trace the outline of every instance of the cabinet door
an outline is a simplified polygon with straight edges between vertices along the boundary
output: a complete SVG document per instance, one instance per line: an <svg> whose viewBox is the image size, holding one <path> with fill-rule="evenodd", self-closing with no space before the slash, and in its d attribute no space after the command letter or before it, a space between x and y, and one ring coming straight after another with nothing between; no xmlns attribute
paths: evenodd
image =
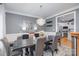
<svg viewBox="0 0 79 59"><path fill-rule="evenodd" d="M57 17L57 31L62 31L61 28L62 30L64 26L68 26L68 28L70 32L74 32L75 28L74 30L74 13L67 13L69 14L64 14L60 16Z"/></svg>

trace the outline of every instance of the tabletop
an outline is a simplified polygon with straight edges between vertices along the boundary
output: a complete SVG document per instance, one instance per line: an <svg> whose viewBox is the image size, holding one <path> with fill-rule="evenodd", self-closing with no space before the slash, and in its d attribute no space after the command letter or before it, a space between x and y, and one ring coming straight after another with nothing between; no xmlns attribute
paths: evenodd
<svg viewBox="0 0 79 59"><path fill-rule="evenodd" d="M30 39L20 39L22 40L18 40L13 43L13 50L15 50L28 47L32 46L36 44L36 40Z"/></svg>
<svg viewBox="0 0 79 59"><path fill-rule="evenodd" d="M22 48L26 48L27 46L27 48L36 44L37 40L37 38L33 38L35 39L20 39L16 40L13 44L13 50L21 49ZM48 41L50 41L46 39L46 43Z"/></svg>

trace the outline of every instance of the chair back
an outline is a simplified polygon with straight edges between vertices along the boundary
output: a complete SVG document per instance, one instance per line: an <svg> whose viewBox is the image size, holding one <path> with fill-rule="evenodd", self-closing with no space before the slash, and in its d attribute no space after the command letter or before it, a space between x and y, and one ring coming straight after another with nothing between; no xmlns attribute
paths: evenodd
<svg viewBox="0 0 79 59"><path fill-rule="evenodd" d="M7 38L3 38L5 39L2 39L2 41L6 50L7 56L11 55L10 54L11 49L10 48L10 44L8 42Z"/></svg>
<svg viewBox="0 0 79 59"><path fill-rule="evenodd" d="M48 41L52 40L53 41L55 36L51 35L48 35Z"/></svg>
<svg viewBox="0 0 79 59"><path fill-rule="evenodd" d="M57 42L59 41L57 40L61 37L56 35L54 38L55 39L52 41Z"/></svg>
<svg viewBox="0 0 79 59"><path fill-rule="evenodd" d="M38 38L37 40L36 49L35 47L36 56L43 56L44 45L45 39L46 38Z"/></svg>
<svg viewBox="0 0 79 59"><path fill-rule="evenodd" d="M22 36L17 37L17 40L15 41L19 42L22 41L23 37L22 39Z"/></svg>
<svg viewBox="0 0 79 59"><path fill-rule="evenodd" d="M59 45L57 45L59 37L59 36L56 35L54 38L54 40L52 42L52 50L55 51L53 50L58 49L57 46Z"/></svg>
<svg viewBox="0 0 79 59"><path fill-rule="evenodd" d="M24 34L23 36L22 34L22 39L29 39L29 34Z"/></svg>
<svg viewBox="0 0 79 59"><path fill-rule="evenodd" d="M34 34L36 38L39 37L39 33L36 33Z"/></svg>

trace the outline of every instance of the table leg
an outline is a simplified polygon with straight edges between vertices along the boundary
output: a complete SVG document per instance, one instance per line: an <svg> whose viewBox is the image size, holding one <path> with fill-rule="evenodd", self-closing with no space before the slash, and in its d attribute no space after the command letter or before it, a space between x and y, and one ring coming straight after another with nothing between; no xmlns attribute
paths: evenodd
<svg viewBox="0 0 79 59"><path fill-rule="evenodd" d="M25 56L25 48L23 48L23 56Z"/></svg>

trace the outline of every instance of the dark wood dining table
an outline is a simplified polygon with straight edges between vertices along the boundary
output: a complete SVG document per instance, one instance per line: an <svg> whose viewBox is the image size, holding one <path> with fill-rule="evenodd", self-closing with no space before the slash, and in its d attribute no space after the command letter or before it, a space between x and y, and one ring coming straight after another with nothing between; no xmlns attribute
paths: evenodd
<svg viewBox="0 0 79 59"><path fill-rule="evenodd" d="M36 43L37 39L20 39L20 40L17 40L13 43L13 50L18 50L18 49L25 49L25 48L30 48L31 46L35 45L37 42ZM46 39L46 42L48 42L49 40ZM23 53L25 53L23 52ZM23 50L24 51L24 50ZM24 54L23 55L24 55Z"/></svg>
<svg viewBox="0 0 79 59"><path fill-rule="evenodd" d="M23 49L28 48L29 48L34 45L36 44L36 40L32 39L22 39L20 40L16 40L13 44L13 50ZM23 52L24 53L25 53L24 49ZM23 55L24 55L24 54L23 53Z"/></svg>
<svg viewBox="0 0 79 59"><path fill-rule="evenodd" d="M19 49L22 48L28 47L32 46L36 44L36 41L32 39L23 39L21 40L16 40L13 44L13 50Z"/></svg>

